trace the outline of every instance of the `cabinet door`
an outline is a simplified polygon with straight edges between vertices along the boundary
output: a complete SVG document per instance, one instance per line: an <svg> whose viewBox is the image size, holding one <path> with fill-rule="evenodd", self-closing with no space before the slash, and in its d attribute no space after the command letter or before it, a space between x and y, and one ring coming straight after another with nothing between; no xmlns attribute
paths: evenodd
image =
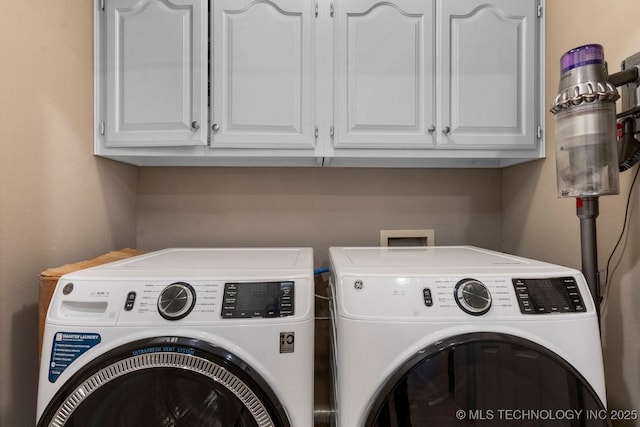
<svg viewBox="0 0 640 427"><path fill-rule="evenodd" d="M106 94L105 115L105 146L112 147L203 145L207 144L207 95L207 46L206 21L207 17L206 0L105 0L105 22L104 90Z"/></svg>
<svg viewBox="0 0 640 427"><path fill-rule="evenodd" d="M537 12L537 2L533 0L491 0L485 3L466 0L442 0L442 37L440 70L438 84L443 118L438 124L438 130L441 134L440 143L447 148L467 148L533 149L537 144L537 128L539 118L537 112L540 75L536 41L538 23Z"/></svg>
<svg viewBox="0 0 640 427"><path fill-rule="evenodd" d="M335 100L334 115L335 125L334 148L380 148L385 149L418 148L430 148L434 145L433 128L435 121L434 72L435 41L434 0L394 0L390 1L368 0L336 1L336 12Z"/></svg>
<svg viewBox="0 0 640 427"><path fill-rule="evenodd" d="M313 54L314 2L307 0L213 0L212 33L213 62L212 67L212 148L258 148L275 149L279 148L312 149L315 144L314 106L313 95ZM273 151L267 155L278 155Z"/></svg>

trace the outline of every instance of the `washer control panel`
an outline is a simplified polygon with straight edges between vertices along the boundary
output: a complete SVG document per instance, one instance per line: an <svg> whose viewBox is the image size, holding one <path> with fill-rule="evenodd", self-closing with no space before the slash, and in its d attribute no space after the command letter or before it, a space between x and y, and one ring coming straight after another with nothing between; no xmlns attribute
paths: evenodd
<svg viewBox="0 0 640 427"><path fill-rule="evenodd" d="M251 322L306 319L313 315L313 285L309 277L276 277L267 279L253 278L244 282L235 278L185 278L97 279L63 280L54 293L48 320L72 324L113 325L146 325L170 324L193 325L234 324L246 321Z"/></svg>
<svg viewBox="0 0 640 427"><path fill-rule="evenodd" d="M512 281L517 298L521 313L526 314L543 314L552 313L585 312L586 308L574 277L558 277L554 278L534 279L512 279Z"/></svg>
<svg viewBox="0 0 640 427"><path fill-rule="evenodd" d="M284 281L282 282L253 282L225 283L224 290L222 312L222 318L280 317L292 316L294 313L294 281Z"/></svg>

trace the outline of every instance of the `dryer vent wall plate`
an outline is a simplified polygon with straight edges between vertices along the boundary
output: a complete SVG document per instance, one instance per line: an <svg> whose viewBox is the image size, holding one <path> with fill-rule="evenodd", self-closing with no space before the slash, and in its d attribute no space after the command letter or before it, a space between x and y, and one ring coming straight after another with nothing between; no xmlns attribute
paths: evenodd
<svg viewBox="0 0 640 427"><path fill-rule="evenodd" d="M413 230L380 230L380 246L384 247L403 246L435 246L435 231L432 229L415 229Z"/></svg>

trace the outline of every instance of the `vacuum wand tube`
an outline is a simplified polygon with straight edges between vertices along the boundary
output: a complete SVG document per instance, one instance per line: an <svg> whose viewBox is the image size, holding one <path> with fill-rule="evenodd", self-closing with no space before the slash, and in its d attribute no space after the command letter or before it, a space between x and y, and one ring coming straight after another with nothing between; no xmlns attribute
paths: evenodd
<svg viewBox="0 0 640 427"><path fill-rule="evenodd" d="M600 313L600 290L599 286L598 273L596 225L596 219L599 213L599 205L597 197L589 197L585 198L576 198L576 213L580 220L581 254L582 270L593 298L598 318Z"/></svg>

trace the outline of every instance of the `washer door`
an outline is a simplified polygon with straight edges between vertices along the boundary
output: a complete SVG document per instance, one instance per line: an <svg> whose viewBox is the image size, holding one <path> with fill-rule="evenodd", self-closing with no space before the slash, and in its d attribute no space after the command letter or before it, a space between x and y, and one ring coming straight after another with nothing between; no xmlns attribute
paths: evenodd
<svg viewBox="0 0 640 427"><path fill-rule="evenodd" d="M285 411L268 385L251 367L227 351L198 340L175 337L158 337L135 342L108 352L74 375L58 392L39 420L38 426L82 426L155 427L159 426L248 427L291 427Z"/></svg>
<svg viewBox="0 0 640 427"><path fill-rule="evenodd" d="M564 360L536 343L513 336L493 333L476 333L458 336L422 350L393 374L379 391L367 415L365 427L416 427L430 425L457 427L467 425L492 426L609 426L607 412L594 390L578 372Z"/></svg>

